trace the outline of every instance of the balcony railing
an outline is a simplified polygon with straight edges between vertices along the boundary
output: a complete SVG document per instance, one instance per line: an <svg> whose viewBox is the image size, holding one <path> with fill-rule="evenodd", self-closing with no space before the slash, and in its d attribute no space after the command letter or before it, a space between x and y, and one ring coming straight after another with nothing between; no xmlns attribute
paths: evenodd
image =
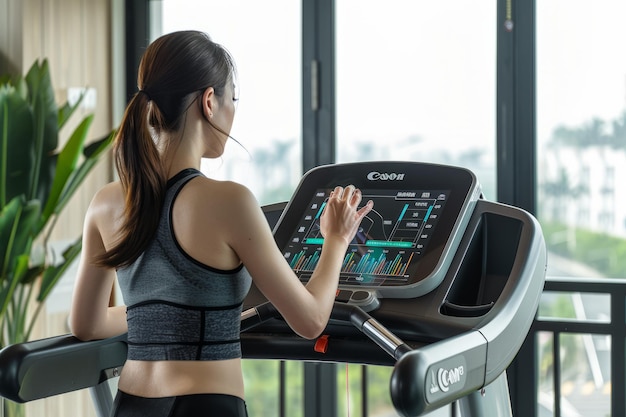
<svg viewBox="0 0 626 417"><path fill-rule="evenodd" d="M535 415L561 417L587 417L626 416L626 402L623 395L626 390L625 366L626 314L626 279L577 279L549 278L546 282L538 315L531 329L528 340L533 340L535 344L535 388L537 408ZM520 375L519 381L524 381L524 377ZM524 368L518 366L518 373Z"/></svg>

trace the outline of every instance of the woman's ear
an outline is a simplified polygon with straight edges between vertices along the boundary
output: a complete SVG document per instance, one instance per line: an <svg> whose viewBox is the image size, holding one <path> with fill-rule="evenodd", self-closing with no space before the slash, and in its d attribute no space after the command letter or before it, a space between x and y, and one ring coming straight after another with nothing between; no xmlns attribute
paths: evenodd
<svg viewBox="0 0 626 417"><path fill-rule="evenodd" d="M207 87L204 91L201 97L201 106L202 112L205 118L209 120L213 117L213 114L216 109L215 91L213 87Z"/></svg>

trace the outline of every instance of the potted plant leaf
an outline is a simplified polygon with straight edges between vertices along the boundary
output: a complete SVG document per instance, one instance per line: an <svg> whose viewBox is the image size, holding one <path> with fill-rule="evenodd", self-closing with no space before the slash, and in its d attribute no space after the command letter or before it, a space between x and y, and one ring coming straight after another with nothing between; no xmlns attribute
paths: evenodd
<svg viewBox="0 0 626 417"><path fill-rule="evenodd" d="M47 59L34 63L25 76L0 76L0 347L28 340L43 304L63 274L81 252L81 236L77 237L60 256L52 256L48 247L50 234L58 216L92 169L109 148L114 134L86 145L87 135L94 114L86 115L69 136L63 147L59 149L59 132L81 103L56 105Z"/></svg>

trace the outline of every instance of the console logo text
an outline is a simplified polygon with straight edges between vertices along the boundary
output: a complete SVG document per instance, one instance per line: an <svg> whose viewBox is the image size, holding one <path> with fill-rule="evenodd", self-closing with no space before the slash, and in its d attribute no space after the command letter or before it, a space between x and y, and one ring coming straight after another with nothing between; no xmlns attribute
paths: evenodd
<svg viewBox="0 0 626 417"><path fill-rule="evenodd" d="M382 173L375 171L371 171L373 172L368 173L367 178L368 180L373 181L381 180L382 181L402 181L404 178L405 174L403 173L397 174L399 173Z"/></svg>
<svg viewBox="0 0 626 417"><path fill-rule="evenodd" d="M431 371L430 395L439 392L447 393L452 388L459 384L464 386L465 371L465 367L461 364L460 366L449 368L440 368L435 372Z"/></svg>

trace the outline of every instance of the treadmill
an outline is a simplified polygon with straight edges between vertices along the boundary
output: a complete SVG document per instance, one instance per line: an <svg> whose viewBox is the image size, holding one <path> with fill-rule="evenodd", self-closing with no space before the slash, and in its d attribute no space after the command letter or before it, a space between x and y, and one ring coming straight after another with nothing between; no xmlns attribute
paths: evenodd
<svg viewBox="0 0 626 417"><path fill-rule="evenodd" d="M289 203L263 207L278 246L300 280L306 283L316 265L323 242L318 221L331 190L337 185L353 184L362 190L363 202L374 200L374 207L362 223L344 258L336 300L327 328L317 340L305 340L294 333L254 284L245 300L241 320L241 344L244 358L371 364L393 367L389 386L390 396L397 413L402 416L420 416L451 403L455 417L512 417L505 371L521 346L535 316L546 275L546 250L541 228L534 217L522 209L484 199L476 176L465 168L437 164L381 161L327 165L312 169L303 176ZM125 335L93 342L80 342L70 334L8 346L0 352L0 396L21 403L89 387L99 416L107 417L113 402L107 379L118 376L126 358Z"/></svg>

